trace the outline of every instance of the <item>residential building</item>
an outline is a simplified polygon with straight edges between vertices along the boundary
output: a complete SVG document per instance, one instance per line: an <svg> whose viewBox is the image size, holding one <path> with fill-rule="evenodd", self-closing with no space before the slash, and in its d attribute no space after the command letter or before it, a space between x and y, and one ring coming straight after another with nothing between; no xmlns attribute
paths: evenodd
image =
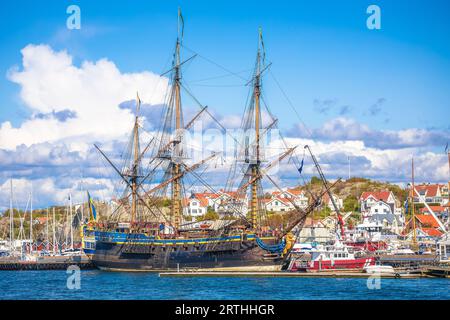
<svg viewBox="0 0 450 320"><path fill-rule="evenodd" d="M290 211L294 209L294 207L292 203L287 199L279 196L275 196L270 199L265 199L265 206L267 211L280 212Z"/></svg>
<svg viewBox="0 0 450 320"><path fill-rule="evenodd" d="M415 190L416 188L417 193L414 193L414 203L416 204L423 203L424 200L427 204L432 204L430 203L442 205L442 201L446 199L442 196L442 190L441 192L442 185L438 184L418 184L420 185L415 185ZM420 197L416 195L419 193Z"/></svg>
<svg viewBox="0 0 450 320"><path fill-rule="evenodd" d="M429 237L434 238L442 236L443 234L442 230L439 229L439 224L437 220L430 214L415 214L415 220L416 234L423 233L425 237ZM409 235L413 230L413 223L411 218L406 224L404 232Z"/></svg>
<svg viewBox="0 0 450 320"><path fill-rule="evenodd" d="M362 193L359 200L362 214L370 212L370 208L374 205L381 201L389 205L392 213L396 213L398 205L398 202L393 192L387 190L385 191L371 191Z"/></svg>
<svg viewBox="0 0 450 320"><path fill-rule="evenodd" d="M208 200L204 197L202 197L196 194L192 194L191 197L187 198L183 200L183 211L184 215L189 215L193 217L196 217L201 216L207 213L208 205Z"/></svg>

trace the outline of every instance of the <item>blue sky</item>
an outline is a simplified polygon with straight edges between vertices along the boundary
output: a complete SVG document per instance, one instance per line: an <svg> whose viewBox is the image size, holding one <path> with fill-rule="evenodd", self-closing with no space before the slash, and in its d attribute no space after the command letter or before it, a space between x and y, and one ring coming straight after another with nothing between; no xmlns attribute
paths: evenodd
<svg viewBox="0 0 450 320"><path fill-rule="evenodd" d="M264 81L264 94L271 109L279 119L280 126L295 143L305 143L302 139L313 138L329 175L334 178L346 172L345 155L355 156L355 174L394 182L407 181L406 163L412 154L422 158L418 160L418 179L443 182L449 178L443 148L450 138L450 41L450 3L446 1L403 0L313 1L106 1L32 0L24 1L2 2L0 13L0 127L0 189L11 175L22 180L24 188L39 176L48 176L48 189L42 191L43 204L61 200L68 190L76 188L75 180L67 180L74 160L89 163L85 145L92 145L88 135L103 141L118 138L108 131L83 131L83 139L74 134L67 134L66 119L57 119L58 113L83 118L76 112L90 108L81 100L77 106L72 106L70 100L51 92L51 88L72 81L61 73L61 81L49 70L66 58L61 52L72 58L65 69L84 74L86 86L78 95L83 95L90 87L113 86L126 82L124 75L136 75L134 84L144 75L146 88L156 83L146 72L160 74L168 69L176 36L177 9L181 6L185 22L184 45L201 55L185 66L184 79L199 100L227 121L229 116L239 117L244 109L248 90L243 79L228 74L223 67L248 79L254 64L258 35L258 26L262 26L267 60L273 63ZM381 30L369 30L366 26L367 6L377 4L381 10ZM81 30L66 29L67 6L77 4L81 10ZM55 120L56 133L49 132L36 139L46 127L45 123L36 124L40 118ZM99 70L117 70L118 79L108 81ZM91 78L85 66L86 61L98 67ZM295 114L274 79L278 81L299 115ZM117 118L128 116L116 106L111 106ZM7 200L6 190L0 190L0 208ZM125 95L117 104L132 100L135 96ZM110 63L102 69L100 59L107 59ZM43 196L49 190L55 190L55 197ZM192 101L186 100L186 108L195 108ZM104 113L98 113L98 122L102 122ZM92 174L92 184L98 179L98 174ZM184 59L193 54L185 49ZM16 163L7 163L11 157Z"/></svg>

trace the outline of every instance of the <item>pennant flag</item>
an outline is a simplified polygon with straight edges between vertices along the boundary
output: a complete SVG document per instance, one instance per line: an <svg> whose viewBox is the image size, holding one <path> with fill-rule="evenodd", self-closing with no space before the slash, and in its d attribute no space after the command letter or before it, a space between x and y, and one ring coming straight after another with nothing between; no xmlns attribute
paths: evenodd
<svg viewBox="0 0 450 320"><path fill-rule="evenodd" d="M303 167L304 163L304 159L302 159L301 164L299 169L298 167L298 170L299 174L302 174Z"/></svg>
<svg viewBox="0 0 450 320"><path fill-rule="evenodd" d="M136 107L136 111L137 115L139 114L141 102L140 98L138 94L138 92L136 93L137 95L136 103L137 103Z"/></svg>
<svg viewBox="0 0 450 320"><path fill-rule="evenodd" d="M88 200L89 210L92 217L94 221L97 221L97 215L96 210L94 205L93 200L90 195L88 191L87 190Z"/></svg>
<svg viewBox="0 0 450 320"><path fill-rule="evenodd" d="M449 147L448 141L445 148L445 153L449 152L448 151L448 147Z"/></svg>
<svg viewBox="0 0 450 320"><path fill-rule="evenodd" d="M263 63L264 61L265 63L265 49L263 39L262 33L262 29L260 26L259 31L259 38L262 50Z"/></svg>
<svg viewBox="0 0 450 320"><path fill-rule="evenodd" d="M181 29L181 36L180 43L183 38L184 32L184 21L183 17L181 13L181 8L178 9L179 23L179 33L180 31L180 27Z"/></svg>

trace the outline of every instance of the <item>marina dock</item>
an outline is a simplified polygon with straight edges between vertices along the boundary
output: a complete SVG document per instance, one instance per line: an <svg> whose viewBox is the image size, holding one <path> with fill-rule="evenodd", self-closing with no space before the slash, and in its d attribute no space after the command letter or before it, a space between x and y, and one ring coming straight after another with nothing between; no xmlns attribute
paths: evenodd
<svg viewBox="0 0 450 320"><path fill-rule="evenodd" d="M94 269L95 267L87 257L83 256L58 256L54 257L41 257L33 261L25 261L17 259L4 259L0 260L0 271L15 270L66 270L70 266L75 265L84 270L89 269Z"/></svg>
<svg viewBox="0 0 450 320"><path fill-rule="evenodd" d="M424 268L423 273L425 276L434 277L450 278L450 266L434 266L430 267Z"/></svg>

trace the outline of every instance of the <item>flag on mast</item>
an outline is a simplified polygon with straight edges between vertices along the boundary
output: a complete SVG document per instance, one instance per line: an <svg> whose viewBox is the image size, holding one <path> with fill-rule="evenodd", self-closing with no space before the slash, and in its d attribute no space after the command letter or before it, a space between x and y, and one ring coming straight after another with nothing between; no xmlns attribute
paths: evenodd
<svg viewBox="0 0 450 320"><path fill-rule="evenodd" d="M262 33L262 29L263 28L259 27L259 38L261 46L262 51L263 63L265 63L265 49L263 39Z"/></svg>
<svg viewBox="0 0 450 320"><path fill-rule="evenodd" d="M97 213L94 205L93 200L90 195L89 192L90 191L87 191L88 199L89 210L92 218L95 221L97 221Z"/></svg>
<svg viewBox="0 0 450 320"><path fill-rule="evenodd" d="M138 115L139 114L141 102L138 92L136 93L137 95L136 104L137 102L136 109L136 115Z"/></svg>
<svg viewBox="0 0 450 320"><path fill-rule="evenodd" d="M179 22L179 30L178 30L180 34L180 30L181 30L181 34L180 43L182 39L184 34L184 20L181 12L181 8L179 6L178 10Z"/></svg>

